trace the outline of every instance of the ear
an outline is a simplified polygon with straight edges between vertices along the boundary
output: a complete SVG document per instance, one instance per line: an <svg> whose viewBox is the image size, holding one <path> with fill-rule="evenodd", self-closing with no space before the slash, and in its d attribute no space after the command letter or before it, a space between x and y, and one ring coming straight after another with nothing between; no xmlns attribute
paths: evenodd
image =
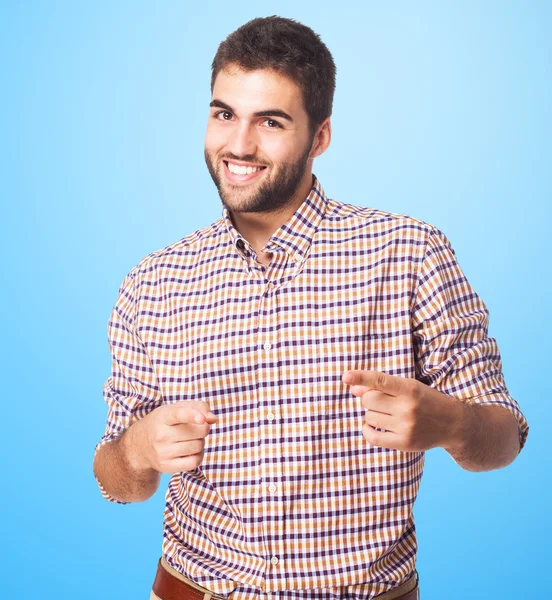
<svg viewBox="0 0 552 600"><path fill-rule="evenodd" d="M327 117L318 127L314 137L313 142L309 156L312 159L324 153L330 144L331 138L331 124L330 117Z"/></svg>

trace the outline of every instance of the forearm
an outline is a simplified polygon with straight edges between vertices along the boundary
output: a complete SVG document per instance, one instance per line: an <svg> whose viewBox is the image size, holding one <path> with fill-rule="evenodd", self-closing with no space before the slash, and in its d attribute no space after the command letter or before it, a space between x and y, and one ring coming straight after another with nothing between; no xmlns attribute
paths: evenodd
<svg viewBox="0 0 552 600"><path fill-rule="evenodd" d="M161 473L153 469L143 467L138 465L136 459L136 454L133 425L117 439L107 443L98 450L94 459L94 473L106 492L116 499L123 502L137 502L146 500L152 496L158 488L160 481Z"/></svg>
<svg viewBox="0 0 552 600"><path fill-rule="evenodd" d="M520 451L518 424L514 415L504 407L493 405L472 404L457 401L457 414L454 433L450 446L445 448L457 463L463 468L469 471L488 471L504 467L511 463L516 457Z"/></svg>

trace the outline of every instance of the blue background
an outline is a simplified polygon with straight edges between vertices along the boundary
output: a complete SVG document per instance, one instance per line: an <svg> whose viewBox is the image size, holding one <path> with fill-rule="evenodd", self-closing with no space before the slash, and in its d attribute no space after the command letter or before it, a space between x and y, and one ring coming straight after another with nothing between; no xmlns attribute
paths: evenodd
<svg viewBox="0 0 552 600"><path fill-rule="evenodd" d="M159 492L146 503L120 506L103 501L92 474L93 449L103 432L107 410L100 391L111 367L105 328L123 276L146 255L218 219L221 203L205 168L202 150L209 98L210 63L220 40L250 18L275 14L296 18L317 31L333 53L338 69L332 146L315 164L315 170L330 198L410 214L440 227L450 239L466 274L491 311L490 333L499 340L508 388L521 405L531 425L528 444L515 463L503 470L482 474L465 473L443 450L431 450L415 511L420 545L419 560L423 599L528 598L546 592L549 569L551 474L548 457L550 385L549 250L552 151L551 91L552 3L533 1L304 2L290 1L243 3L13 1L0 3L1 152L3 324L2 581L2 595L22 598L147 599L160 549L166 476Z"/></svg>

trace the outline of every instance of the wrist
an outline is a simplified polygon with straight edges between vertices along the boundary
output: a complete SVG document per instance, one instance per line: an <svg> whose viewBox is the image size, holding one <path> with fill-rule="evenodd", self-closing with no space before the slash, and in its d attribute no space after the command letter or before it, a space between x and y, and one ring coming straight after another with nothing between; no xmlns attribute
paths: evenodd
<svg viewBox="0 0 552 600"><path fill-rule="evenodd" d="M133 471L138 472L144 472L153 471L152 467L143 451L143 447L141 431L141 422L137 421L127 429L121 438L122 449L125 460Z"/></svg>
<svg viewBox="0 0 552 600"><path fill-rule="evenodd" d="M473 417L473 411L470 410L471 407L460 400L447 396L450 403L449 418L447 422L444 439L442 446L446 451L452 454L462 453L462 449L466 442L466 432L470 430L469 422Z"/></svg>

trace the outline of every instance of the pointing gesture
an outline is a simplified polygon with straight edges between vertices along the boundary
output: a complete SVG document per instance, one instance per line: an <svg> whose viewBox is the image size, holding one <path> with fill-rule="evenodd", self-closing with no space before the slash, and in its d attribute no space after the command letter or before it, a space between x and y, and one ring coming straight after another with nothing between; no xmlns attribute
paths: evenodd
<svg viewBox="0 0 552 600"><path fill-rule="evenodd" d="M210 430L210 426L216 422L216 416L211 412L208 403L200 401L182 401L172 404L163 405L155 409L135 424L129 429L131 453L131 460L135 468L139 470L152 469L161 473L173 473L194 470L202 461L205 438Z"/></svg>
<svg viewBox="0 0 552 600"><path fill-rule="evenodd" d="M449 447L454 444L459 433L462 403L414 379L393 376L373 371L348 371L343 376L342 381L351 387L351 393L361 398L361 404L366 410L365 421L362 428L363 436L372 445L404 451L424 451L434 447Z"/></svg>

